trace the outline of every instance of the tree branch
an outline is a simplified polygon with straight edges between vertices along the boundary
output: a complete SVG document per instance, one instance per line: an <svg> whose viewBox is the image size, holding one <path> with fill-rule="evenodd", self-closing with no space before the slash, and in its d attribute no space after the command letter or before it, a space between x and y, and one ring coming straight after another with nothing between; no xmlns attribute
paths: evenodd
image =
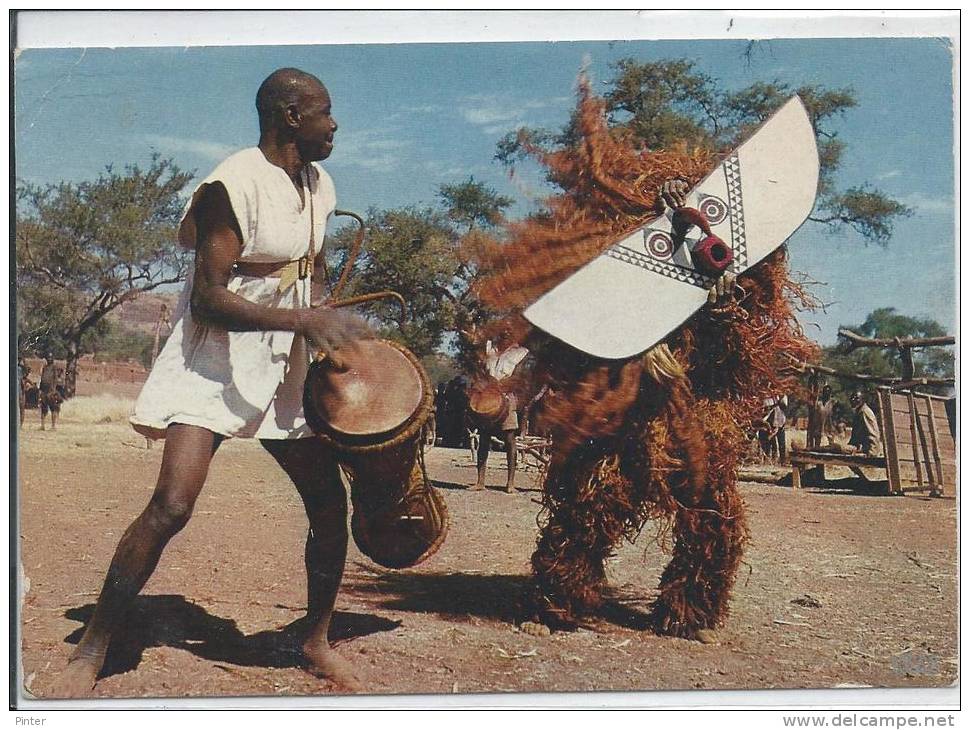
<svg viewBox="0 0 970 730"><path fill-rule="evenodd" d="M847 380L888 385L895 387L909 387L915 385L954 385L955 378L921 378L909 379L897 377L886 377L843 372L824 366L811 364L792 358L794 368L801 372L811 372L820 373Z"/></svg>
<svg viewBox="0 0 970 730"><path fill-rule="evenodd" d="M916 347L946 346L955 344L955 337L950 335L937 337L913 338L868 338L844 328L840 328L837 335L848 340L847 349L850 352L860 347L869 347L892 348L901 350Z"/></svg>
<svg viewBox="0 0 970 730"><path fill-rule="evenodd" d="M28 261L33 269L43 274L47 278L49 282L61 289L66 289L70 288L66 282L57 278L53 272L48 268L37 264L33 257L29 244L29 237L25 234L21 234L21 241L23 244L23 249Z"/></svg>
<svg viewBox="0 0 970 730"><path fill-rule="evenodd" d="M438 284L434 284L433 288L436 293L442 294L449 299L456 305L461 304L458 298L444 287Z"/></svg>

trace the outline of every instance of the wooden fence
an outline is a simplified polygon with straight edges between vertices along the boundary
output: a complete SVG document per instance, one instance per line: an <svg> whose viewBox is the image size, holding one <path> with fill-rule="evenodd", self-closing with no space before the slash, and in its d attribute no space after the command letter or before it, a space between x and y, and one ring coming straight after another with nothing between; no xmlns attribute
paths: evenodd
<svg viewBox="0 0 970 730"><path fill-rule="evenodd" d="M956 451L953 427L947 413L947 399L937 396L909 391L893 392L887 387L880 387L879 392L879 404L890 492L924 491L951 496L956 495Z"/></svg>

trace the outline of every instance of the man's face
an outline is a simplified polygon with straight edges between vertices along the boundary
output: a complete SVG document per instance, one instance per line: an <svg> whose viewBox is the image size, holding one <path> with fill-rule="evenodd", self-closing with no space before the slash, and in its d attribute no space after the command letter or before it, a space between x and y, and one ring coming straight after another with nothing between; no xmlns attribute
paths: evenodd
<svg viewBox="0 0 970 730"><path fill-rule="evenodd" d="M326 89L321 86L310 90L302 97L300 105L300 124L295 134L297 145L304 160L323 160L329 156L333 148L334 133L337 129L337 124L332 116L330 96Z"/></svg>

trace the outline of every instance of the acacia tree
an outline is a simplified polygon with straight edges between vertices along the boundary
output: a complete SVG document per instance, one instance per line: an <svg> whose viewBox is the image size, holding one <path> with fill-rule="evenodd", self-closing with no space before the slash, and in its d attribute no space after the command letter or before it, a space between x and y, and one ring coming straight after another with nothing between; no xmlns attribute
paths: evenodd
<svg viewBox="0 0 970 730"><path fill-rule="evenodd" d="M899 351L891 348L851 348L845 342L823 349L822 364L839 372L872 375L882 377L900 377L904 371ZM872 311L861 324L847 326L843 328L868 338L886 339L937 338L947 334L942 326L934 320L926 318L915 318L900 314L893 307L884 307ZM927 347L913 350L914 377L930 377L946 378L954 376L954 355L950 347ZM857 388L857 384L835 380L832 385L837 396L844 391Z"/></svg>
<svg viewBox="0 0 970 730"><path fill-rule="evenodd" d="M493 227L501 220L503 211L512 205L513 199L498 194L489 186L471 177L461 183L440 185L438 192L439 206L426 208L411 207L389 210L371 209L365 218L365 243L344 296L392 290L401 294L408 303L409 315L402 328L397 324L399 309L390 299L369 306L367 311L377 324L382 335L401 341L430 364L434 352L458 350L459 358L466 345L460 333L476 318L477 305L468 289L475 273L474 264L463 254L467 240ZM336 232L328 259L335 278L344 265L355 231L351 226ZM444 373L448 368L436 361L435 368ZM450 340L450 333L458 333L458 340Z"/></svg>
<svg viewBox="0 0 970 730"><path fill-rule="evenodd" d="M439 291L451 302L454 313L453 325L456 336L455 345L457 364L460 370L467 372L474 369L480 344L476 340L476 328L490 317L475 296L470 285L477 274L473 253L484 241L479 239L492 236L497 226L503 221L505 211L515 203L513 198L500 195L492 188L470 176L465 182L439 186L439 198L450 219L457 223L461 237L458 249L457 267L453 273L451 284Z"/></svg>
<svg viewBox="0 0 970 730"><path fill-rule="evenodd" d="M457 184L442 184L438 190L438 197L449 219L453 221L466 233L476 228L492 229L501 222L505 211L515 202L512 198L500 195L492 188L485 183L475 180L472 175L467 180Z"/></svg>
<svg viewBox="0 0 970 730"><path fill-rule="evenodd" d="M819 85L804 85L796 88L780 81L758 82L738 91L723 90L717 80L698 70L693 62L685 59L642 62L627 57L611 65L613 73L604 96L610 127L627 132L646 149L660 149L682 144L718 151L732 148L756 126L764 121L793 94L798 94L806 106L817 140L821 165L818 198L810 219L833 232L849 227L865 241L885 245L891 237L895 221L913 211L887 195L865 184L838 191L833 181L846 147L838 136L836 120L858 103L850 88L832 89ZM529 146L550 150L569 147L577 142L577 128L573 117L562 130L523 129L509 134L498 143L496 158L511 167L523 159Z"/></svg>
<svg viewBox="0 0 970 730"><path fill-rule="evenodd" d="M65 182L48 185L21 184L17 189L16 256L18 334L22 348L42 346L66 357L64 390L69 397L75 393L78 359L89 351L97 336L107 331L106 316L119 305L157 287L183 280L188 270L191 256L176 243L176 229L183 205L180 193L194 175L178 168L172 160L153 156L147 170L132 164L119 173L109 166L96 180L77 183Z"/></svg>
<svg viewBox="0 0 970 730"><path fill-rule="evenodd" d="M429 208L408 207L394 210L370 209L365 218L365 245L355 264L354 272L343 297L389 290L399 293L408 304L407 318L402 325L399 321L400 308L390 299L367 306L367 313L375 320L381 335L403 342L419 357L427 356L440 346L444 334L451 326L454 312L449 305L439 305L438 290L448 284L455 265L454 232L443 212ZM334 260L335 267L342 267L353 231L345 227L335 237L334 244L337 254Z"/></svg>

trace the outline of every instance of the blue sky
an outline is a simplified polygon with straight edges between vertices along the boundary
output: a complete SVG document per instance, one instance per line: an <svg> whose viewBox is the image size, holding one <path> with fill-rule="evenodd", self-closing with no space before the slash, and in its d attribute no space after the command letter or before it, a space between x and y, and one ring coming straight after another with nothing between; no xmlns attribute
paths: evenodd
<svg viewBox="0 0 970 730"><path fill-rule="evenodd" d="M559 127L573 108L575 78L585 59L600 89L615 59L688 58L730 90L769 80L853 87L860 105L832 124L847 147L838 182L842 186L871 183L915 209L914 216L899 223L889 247L867 246L850 232L833 236L806 224L790 241L792 266L827 286L815 288L819 298L832 303L826 312L803 316L809 335L830 344L840 324L858 323L874 308L892 305L905 314L936 319L951 332L956 325L951 47L939 39L832 39L760 42L749 61L742 56L744 41L646 41L443 44L26 50L15 61L15 134L18 178L35 182L94 178L105 165L145 162L154 149L202 176L231 151L256 144L255 90L266 75L280 66L296 66L319 75L330 88L339 129L333 154L325 164L336 182L340 207L361 212L370 207L434 204L437 186L474 176L517 200L516 215L529 210L537 198L549 193L533 170L526 170L513 181L493 158L496 140L520 125Z"/></svg>

